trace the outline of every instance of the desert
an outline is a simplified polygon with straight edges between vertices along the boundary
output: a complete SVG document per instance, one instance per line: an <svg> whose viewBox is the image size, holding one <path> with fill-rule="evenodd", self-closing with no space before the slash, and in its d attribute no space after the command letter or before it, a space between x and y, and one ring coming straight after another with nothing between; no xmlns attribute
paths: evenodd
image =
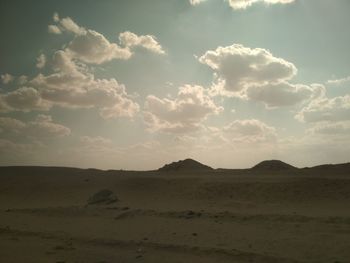
<svg viewBox="0 0 350 263"><path fill-rule="evenodd" d="M197 262L349 262L350 226L350 164L333 165L299 169L278 161L263 162L250 169L231 170L227 169L214 169L189 159L167 165L158 170L145 172L49 167L1 167L0 206L0 262L7 262Z"/></svg>

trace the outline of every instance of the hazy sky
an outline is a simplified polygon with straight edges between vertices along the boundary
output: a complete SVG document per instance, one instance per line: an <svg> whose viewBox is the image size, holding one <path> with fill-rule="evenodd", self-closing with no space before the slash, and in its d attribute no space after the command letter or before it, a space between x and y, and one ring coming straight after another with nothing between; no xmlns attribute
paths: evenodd
<svg viewBox="0 0 350 263"><path fill-rule="evenodd" d="M249 167L264 159L280 159L296 166L310 166L318 164L348 162L350 154L350 0L142 0L64 1L43 0L29 1L5 0L0 3L0 157L0 165L56 165L113 169L150 169L157 168L168 162L191 157L214 167L240 168Z"/></svg>

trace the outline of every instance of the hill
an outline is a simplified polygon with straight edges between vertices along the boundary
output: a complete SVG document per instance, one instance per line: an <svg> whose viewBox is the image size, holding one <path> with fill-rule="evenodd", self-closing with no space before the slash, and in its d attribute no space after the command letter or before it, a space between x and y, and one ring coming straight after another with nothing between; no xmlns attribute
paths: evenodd
<svg viewBox="0 0 350 263"><path fill-rule="evenodd" d="M250 169L255 170L265 170L276 171L289 170L293 170L298 168L279 160L267 160L259 163Z"/></svg>
<svg viewBox="0 0 350 263"><path fill-rule="evenodd" d="M214 170L214 169L210 167L192 159L184 159L186 160L182 160L175 162L173 162L169 164L167 164L162 167L157 170L159 171L167 171L165 172L174 171L209 171Z"/></svg>

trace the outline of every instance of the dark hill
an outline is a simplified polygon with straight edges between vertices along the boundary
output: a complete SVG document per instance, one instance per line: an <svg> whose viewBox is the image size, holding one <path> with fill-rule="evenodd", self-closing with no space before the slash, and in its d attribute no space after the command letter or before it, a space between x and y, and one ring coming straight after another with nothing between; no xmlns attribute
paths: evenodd
<svg viewBox="0 0 350 263"><path fill-rule="evenodd" d="M350 175L350 163L344 163L342 164L328 164L320 165L312 167L306 167L302 169L302 171L308 174L313 175L330 174L328 175Z"/></svg>
<svg viewBox="0 0 350 263"><path fill-rule="evenodd" d="M167 171L165 172L172 171L210 171L214 169L201 163L192 159L184 159L186 160L181 160L177 162L173 162L169 164L167 164L162 167L157 170L159 171Z"/></svg>
<svg viewBox="0 0 350 263"><path fill-rule="evenodd" d="M267 160L259 163L250 169L255 170L266 170L273 171L290 170L297 169L297 168L293 166L279 160Z"/></svg>

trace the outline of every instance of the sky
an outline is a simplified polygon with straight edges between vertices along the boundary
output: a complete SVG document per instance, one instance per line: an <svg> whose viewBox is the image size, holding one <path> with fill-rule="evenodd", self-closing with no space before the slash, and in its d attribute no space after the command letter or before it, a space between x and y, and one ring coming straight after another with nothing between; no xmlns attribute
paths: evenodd
<svg viewBox="0 0 350 263"><path fill-rule="evenodd" d="M349 162L350 150L350 22L350 1L346 0L140 0L67 1L41 0L34 1L3 0L0 6L0 165L38 165L82 167L87 168L145 170L158 168L167 163L181 159L192 158L215 168L248 168L263 160L279 159L299 167L312 166L320 164Z"/></svg>

